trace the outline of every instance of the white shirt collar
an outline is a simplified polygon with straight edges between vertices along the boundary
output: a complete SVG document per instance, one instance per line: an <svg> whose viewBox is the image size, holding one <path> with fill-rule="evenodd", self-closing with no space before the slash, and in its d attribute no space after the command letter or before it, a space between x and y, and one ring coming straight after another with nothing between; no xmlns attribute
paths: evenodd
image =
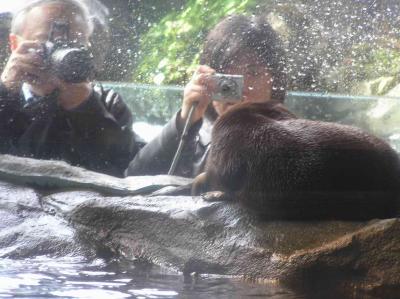
<svg viewBox="0 0 400 299"><path fill-rule="evenodd" d="M23 83L21 88L24 99L26 103L29 103L35 100L35 96L34 95L31 91L28 84L27 83Z"/></svg>

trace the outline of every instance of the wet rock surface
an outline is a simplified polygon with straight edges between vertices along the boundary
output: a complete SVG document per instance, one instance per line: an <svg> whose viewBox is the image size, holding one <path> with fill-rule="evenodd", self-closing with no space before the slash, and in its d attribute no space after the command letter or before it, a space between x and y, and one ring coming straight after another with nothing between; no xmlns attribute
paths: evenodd
<svg viewBox="0 0 400 299"><path fill-rule="evenodd" d="M49 161L15 157L8 155L0 155L0 179L18 184L29 184L37 188L46 188L59 190L62 189L69 189L76 190L89 189L108 194L124 196L126 195L145 194L158 190L166 186L180 186L189 184L192 180L178 177L163 175L153 176L129 177L121 179L103 174L89 171L78 167L73 167L62 161Z"/></svg>
<svg viewBox="0 0 400 299"><path fill-rule="evenodd" d="M331 221L309 222L268 222L258 219L239 205L228 202L208 202L198 197L160 195L152 195L147 193L168 186L186 186L189 180L162 176L147 178L150 189L146 187L146 177L140 177L136 183L128 184L126 179L116 179L68 166L64 163L0 156L0 243L0 257L18 258L44 254L59 255L83 254L90 257L100 253L130 260L145 261L187 273L206 273L235 275L262 282L279 282L296 286L322 284L349 292L359 291L384 298L395 298L400 291L400 223L399 219L372 220L368 222L347 222ZM128 191L134 194L143 192L147 195L126 195ZM128 182L136 181L133 176Z"/></svg>
<svg viewBox="0 0 400 299"><path fill-rule="evenodd" d="M34 189L4 182L0 182L0 258L23 258L42 255L62 256L69 255L84 255L90 257L94 257L96 251L87 246L81 245L77 237L74 229L65 220L45 211L42 206L41 195L34 190Z"/></svg>

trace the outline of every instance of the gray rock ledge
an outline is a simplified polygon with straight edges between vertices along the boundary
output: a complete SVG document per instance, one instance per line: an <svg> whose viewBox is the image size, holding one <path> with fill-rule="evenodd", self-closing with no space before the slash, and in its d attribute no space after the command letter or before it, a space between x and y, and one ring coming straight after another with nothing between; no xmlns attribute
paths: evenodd
<svg viewBox="0 0 400 299"><path fill-rule="evenodd" d="M132 177L128 179L119 179L69 166L65 163L54 161L41 161L0 155L0 257L25 257L37 255L81 255L92 256L104 249L116 256L133 261L139 259L186 273L194 272L237 276L265 283L274 282L295 285L308 285L333 283L328 287L339 289L352 294L356 291L385 298L395 298L400 292L400 219L373 220L366 222L325 221L307 222L262 221L237 204L229 202L207 202L199 197L154 195L140 195L169 186L186 186L191 180L175 177L162 176L150 177ZM50 187L50 191L42 192L42 187Z"/></svg>

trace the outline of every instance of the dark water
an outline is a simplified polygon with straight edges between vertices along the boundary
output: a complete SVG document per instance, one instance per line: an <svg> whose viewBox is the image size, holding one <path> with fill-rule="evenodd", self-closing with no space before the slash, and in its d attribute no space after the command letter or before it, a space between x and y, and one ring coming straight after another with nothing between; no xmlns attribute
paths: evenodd
<svg viewBox="0 0 400 299"><path fill-rule="evenodd" d="M182 275L176 273L166 272L154 267L145 269L125 263L106 263L101 260L96 260L89 263L81 258L59 258L37 257L32 259L18 260L0 259L0 298L105 298L109 299L128 298L259 298L286 299L298 299L307 298L274 284L264 285L247 283L235 278L212 276L203 276L193 279L184 279Z"/></svg>

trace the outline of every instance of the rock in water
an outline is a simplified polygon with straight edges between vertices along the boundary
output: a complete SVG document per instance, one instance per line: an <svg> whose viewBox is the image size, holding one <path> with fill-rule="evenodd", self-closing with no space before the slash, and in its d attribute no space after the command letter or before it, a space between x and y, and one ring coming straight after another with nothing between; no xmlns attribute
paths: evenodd
<svg viewBox="0 0 400 299"><path fill-rule="evenodd" d="M97 191L102 193L122 196L126 195L147 194L167 186L179 186L186 185L191 183L191 179L173 176L164 175L152 176L141 176L129 177L122 179L107 175L86 170L82 168L71 166L65 162L61 161L51 161L23 158L7 155L0 155L0 179L19 184L29 184L38 187L44 187L56 189L88 189Z"/></svg>
<svg viewBox="0 0 400 299"><path fill-rule="evenodd" d="M39 161L8 156L9 163L2 163L1 172L13 174L13 183L0 182L0 257L24 258L47 254L52 256L81 255L92 257L99 252L106 253L130 260L141 259L162 266L188 273L195 272L234 275L262 282L277 282L306 285L325 285L329 291L339 289L352 296L359 292L384 298L397 298L400 291L400 219L374 220L366 222L321 221L317 222L263 221L235 202L207 202L199 197L181 196L121 196L108 192L107 196L95 189L104 181L91 181L108 177L85 171L59 162ZM66 175L54 174L58 171L69 173L68 180L74 182L89 182L94 190L88 190L88 185L76 184L66 190L63 185L54 186L43 194L40 189L24 186L28 177L30 185L41 168L49 168L52 164L54 169L52 175L61 177L63 183ZM19 181L18 169L37 169L31 173L21 172ZM120 179L111 179L115 186L119 186Z"/></svg>
<svg viewBox="0 0 400 299"><path fill-rule="evenodd" d="M281 282L294 285L311 286L315 284L330 284L329 288L348 293L357 291L388 296L400 291L400 268L398 260L400 249L400 223L399 219L373 220L368 222L330 221L308 222L281 221L265 222L250 214L236 203L222 202L205 202L199 197L178 196L174 197L104 197L88 192L83 200L81 193L67 192L52 195L45 198L44 205L51 205L61 217L69 219L79 234L95 247L99 245L104 246L121 258L146 260L164 267L188 273L196 272L239 276L261 282ZM69 208L64 204L74 202Z"/></svg>

